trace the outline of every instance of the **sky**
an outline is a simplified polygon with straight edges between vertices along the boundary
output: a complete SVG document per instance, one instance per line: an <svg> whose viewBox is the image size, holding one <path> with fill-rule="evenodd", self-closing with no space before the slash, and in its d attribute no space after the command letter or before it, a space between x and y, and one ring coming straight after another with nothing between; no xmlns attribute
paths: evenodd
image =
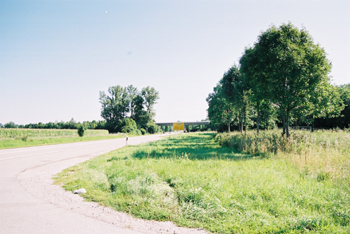
<svg viewBox="0 0 350 234"><path fill-rule="evenodd" d="M14 122L18 124L23 124L43 122L68 121L72 118L76 121L102 120L99 99L99 91L107 91L108 87L119 85L125 87L131 84L140 90L147 86L154 87L159 93L160 98L155 106L156 113L155 122L190 121L198 121L206 118L208 105L206 99L223 75L232 65L237 64L245 48L253 46L259 35L273 25L278 27L282 24L290 22L300 29L304 27L312 37L315 42L325 49L328 58L332 63L331 82L335 85L350 83L349 67L350 63L350 0L241 0L224 1L220 0L113 0L109 1L99 0L64 0L56 1L50 0L32 1L0 0L0 123Z"/></svg>

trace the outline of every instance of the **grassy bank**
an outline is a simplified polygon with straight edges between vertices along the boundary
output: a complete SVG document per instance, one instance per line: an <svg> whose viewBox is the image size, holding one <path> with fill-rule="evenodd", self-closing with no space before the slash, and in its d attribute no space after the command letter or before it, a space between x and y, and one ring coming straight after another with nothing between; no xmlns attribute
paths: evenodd
<svg viewBox="0 0 350 234"><path fill-rule="evenodd" d="M213 134L203 133L177 136L140 146L129 146L68 169L58 175L56 183L63 185L65 189L72 191L78 187L83 187L88 191L83 196L87 199L145 219L164 220L170 220L181 226L204 228L209 231L219 233L349 233L350 217L350 199L349 188L332 179L324 180L318 180L309 174L303 172L286 158L275 157L255 156L239 153L229 147L222 147L213 138Z"/></svg>

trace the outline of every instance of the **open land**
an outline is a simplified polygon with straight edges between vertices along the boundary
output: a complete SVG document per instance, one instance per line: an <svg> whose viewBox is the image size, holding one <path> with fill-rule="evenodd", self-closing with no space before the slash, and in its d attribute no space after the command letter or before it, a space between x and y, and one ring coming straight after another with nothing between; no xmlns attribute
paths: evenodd
<svg viewBox="0 0 350 234"><path fill-rule="evenodd" d="M18 129L14 128L8 129L4 128L0 128L0 149L4 149L24 147L38 146L45 145L62 144L69 143L91 141L113 139L125 137L125 134L108 134L108 130L86 130L83 137L79 137L76 129Z"/></svg>
<svg viewBox="0 0 350 234"><path fill-rule="evenodd" d="M195 228L218 233L350 233L350 211L349 166L350 159L349 148L346 140L349 136L349 132L328 132L308 133L302 132L294 137L293 143L277 142L277 149L268 147L268 136L263 136L264 141L251 138L219 135L214 138L214 133L185 134L138 146L129 146L106 154L65 170L58 175L55 181L69 191L73 191L78 187L84 187L88 192L82 195L85 199L146 220L171 221L180 226ZM307 149L296 146L299 142L307 142ZM255 144L254 149L237 143L248 142L251 146ZM249 139L255 141L249 143Z"/></svg>

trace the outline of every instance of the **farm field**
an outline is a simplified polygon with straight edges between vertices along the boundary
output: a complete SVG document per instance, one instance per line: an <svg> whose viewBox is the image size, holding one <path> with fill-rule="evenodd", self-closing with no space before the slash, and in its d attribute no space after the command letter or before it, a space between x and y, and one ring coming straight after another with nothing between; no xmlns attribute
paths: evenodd
<svg viewBox="0 0 350 234"><path fill-rule="evenodd" d="M61 172L55 180L67 190L72 191L78 187L87 189L87 193L83 195L86 200L97 202L140 218L165 221L169 220L181 226L200 228L216 233L350 233L350 193L348 172L350 168L344 169L350 159L348 144L339 138L347 137L348 132L318 132L311 135L316 141L297 140L293 138L296 143L309 142L306 162L296 163L305 159L304 151L293 143L278 143L278 149L269 153L270 148L256 143L252 134L250 141L260 146L254 148L254 152L246 146L234 143L249 139L233 135L218 135L214 138L215 133L199 133L176 136L139 146L128 146L101 156ZM332 147L323 147L322 138L330 140L329 146L333 144L331 139L336 139L338 151L331 151ZM314 153L314 149L328 151L321 155ZM329 161L319 160L323 155L327 156ZM311 133L300 132L300 137ZM294 147L294 151L287 148L288 144ZM323 162L334 162L329 165ZM311 141L316 147L311 147ZM335 170L342 170L338 174ZM276 133L265 133L272 135Z"/></svg>
<svg viewBox="0 0 350 234"><path fill-rule="evenodd" d="M108 134L108 130L86 130L83 137L79 137L76 129L70 130L66 129L12 129L0 128L0 149L13 148L35 146L53 144L73 143L74 142L89 141L118 138L123 137L121 134Z"/></svg>

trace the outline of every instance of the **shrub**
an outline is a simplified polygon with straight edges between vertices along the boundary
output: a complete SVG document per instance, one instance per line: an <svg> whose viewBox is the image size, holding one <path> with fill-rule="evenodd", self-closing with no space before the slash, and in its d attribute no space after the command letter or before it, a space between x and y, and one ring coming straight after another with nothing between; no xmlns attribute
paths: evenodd
<svg viewBox="0 0 350 234"><path fill-rule="evenodd" d="M158 126L157 125L152 123L153 124L149 124L148 128L148 132L151 134L155 134L154 133L158 132Z"/></svg>
<svg viewBox="0 0 350 234"><path fill-rule="evenodd" d="M122 127L121 129L123 133L131 133L136 135L140 135L142 133L138 130L136 122L133 119L129 118L125 118L122 122Z"/></svg>
<svg viewBox="0 0 350 234"><path fill-rule="evenodd" d="M140 130L143 136L144 135L146 134L146 130L143 128L140 129Z"/></svg>
<svg viewBox="0 0 350 234"><path fill-rule="evenodd" d="M85 132L85 128L82 124L80 127L79 125L78 131L78 135L81 137L83 137Z"/></svg>

